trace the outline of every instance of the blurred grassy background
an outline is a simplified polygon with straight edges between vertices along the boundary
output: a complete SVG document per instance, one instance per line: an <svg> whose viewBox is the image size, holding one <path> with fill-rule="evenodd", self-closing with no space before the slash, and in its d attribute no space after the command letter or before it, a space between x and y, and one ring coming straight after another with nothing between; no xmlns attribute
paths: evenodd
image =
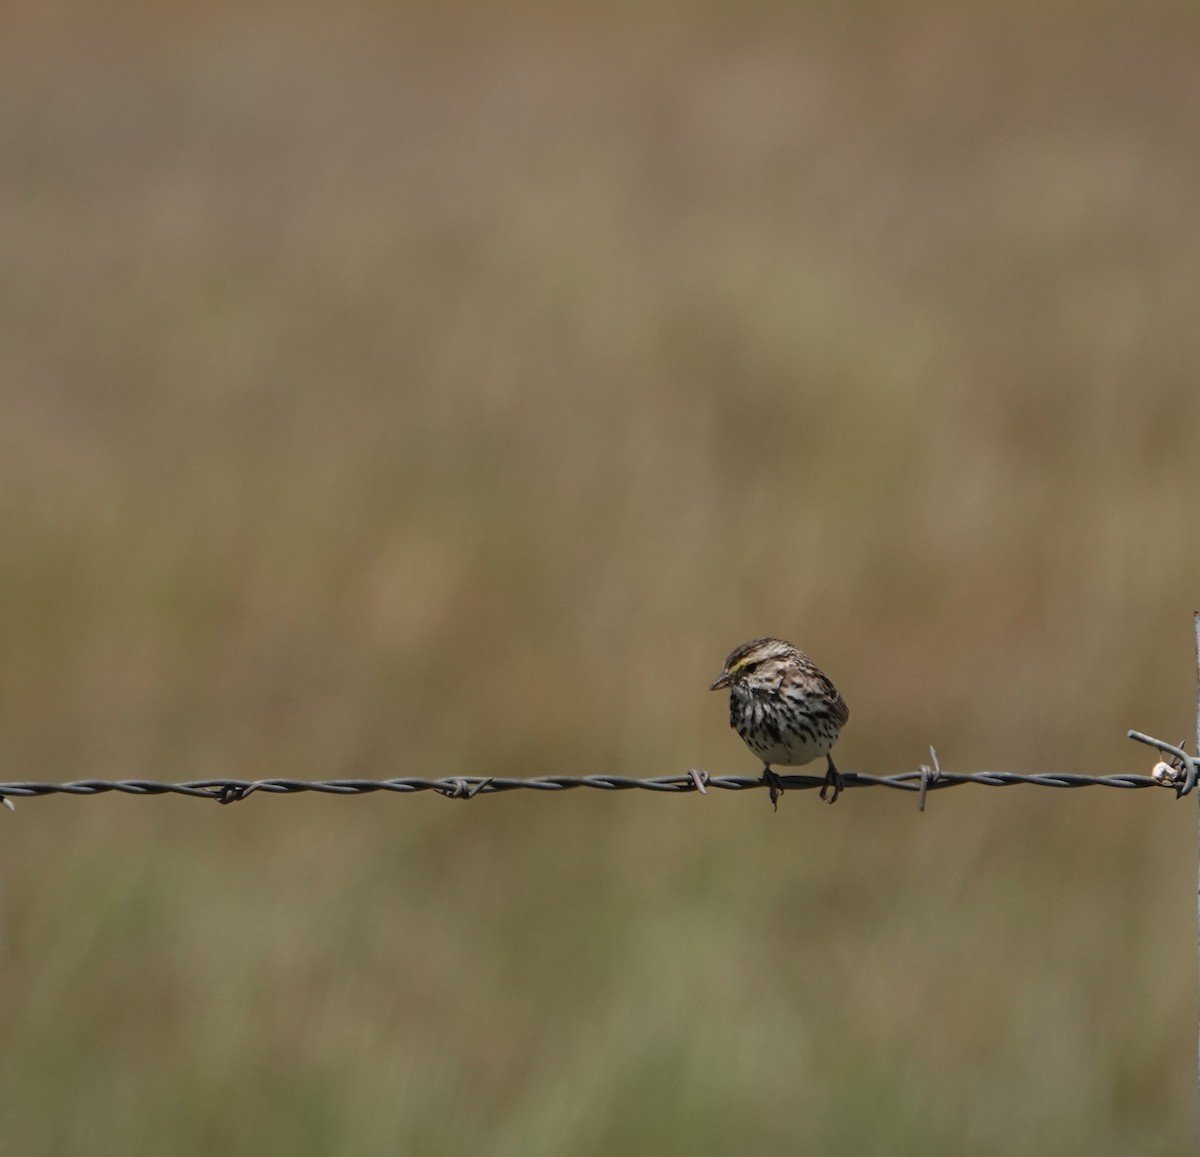
<svg viewBox="0 0 1200 1157"><path fill-rule="evenodd" d="M531 8L25 2L5 6L0 38L0 757L0 778L340 776L757 771L706 686L739 640L776 632L808 648L853 705L840 765L882 773L913 768L933 741L952 770L1148 771L1152 758L1122 737L1130 725L1178 739L1192 727L1200 329L1198 12L1193 5L668 5L595 17ZM328 799L255 797L233 809L171 799L44 799L0 815L0 1150L16 1154L1176 1154L1194 1148L1195 808L1163 793L960 790L934 796L925 817L893 792L852 792L833 810L793 793L772 816L764 795Z"/></svg>

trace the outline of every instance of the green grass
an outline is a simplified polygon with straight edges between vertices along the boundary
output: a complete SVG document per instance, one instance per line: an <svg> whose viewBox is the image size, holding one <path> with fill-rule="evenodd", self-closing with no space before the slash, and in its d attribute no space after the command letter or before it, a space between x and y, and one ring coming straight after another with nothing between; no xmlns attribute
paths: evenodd
<svg viewBox="0 0 1200 1157"><path fill-rule="evenodd" d="M261 6L224 10L15 7L0 43L0 778L153 777L755 772L707 686L731 646L761 632L793 638L833 675L853 707L839 762L845 770L911 770L933 742L951 770L1147 771L1152 759L1123 738L1130 725L1176 740L1192 727L1195 470L1198 261L1192 10L1163 3L1150 13L939 6L661 10L609 17ZM853 791L833 810L797 792L773 816L759 792L686 799L604 795L251 799L229 809L176 799L40 799L0 815L0 1150L36 1154L774 1154L1176 1154L1194 1146L1195 813L1168 794L968 789L936 794L922 817L907 795Z"/></svg>

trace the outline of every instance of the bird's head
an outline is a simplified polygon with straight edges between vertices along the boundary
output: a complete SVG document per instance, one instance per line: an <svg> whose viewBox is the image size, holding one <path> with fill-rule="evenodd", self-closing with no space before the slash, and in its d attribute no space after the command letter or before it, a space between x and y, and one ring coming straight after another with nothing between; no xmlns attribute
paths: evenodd
<svg viewBox="0 0 1200 1157"><path fill-rule="evenodd" d="M767 637L756 639L738 646L726 659L722 672L709 688L715 690L736 686L777 685L781 668L793 661L799 652L793 645L780 639Z"/></svg>

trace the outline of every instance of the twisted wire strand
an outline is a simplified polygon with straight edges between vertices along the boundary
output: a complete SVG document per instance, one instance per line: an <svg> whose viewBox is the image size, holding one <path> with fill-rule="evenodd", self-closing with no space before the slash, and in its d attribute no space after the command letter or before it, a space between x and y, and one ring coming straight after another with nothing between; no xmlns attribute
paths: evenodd
<svg viewBox="0 0 1200 1157"><path fill-rule="evenodd" d="M0 782L0 803L11 809L13 799L54 795L93 796L114 792L137 796L173 795L214 800L226 804L243 800L253 793L282 794L312 793L349 796L384 792L402 794L430 791L455 799L520 790L554 792L582 788L610 791L641 790L679 794L706 793L708 788L738 791L769 787L760 776L715 776L704 770L689 769L686 774L654 778L597 775L518 778L460 776L437 778L348 779L304 780L277 777L257 780L209 779L174 783L135 779L119 780L89 779L56 783L32 781ZM1177 746L1132 730L1127 735L1172 757L1172 764L1158 763L1152 775L1117 774L1104 776L1051 772L1029 774L1006 772L953 773L942 771L934 748L929 749L933 765L886 776L844 772L842 777L845 788L883 787L918 793L922 811L927 792L968 784L997 787L1022 784L1063 789L1098 786L1128 789L1168 787L1179 797L1195 789L1199 761ZM780 775L779 782L787 790L818 790L826 784L825 776Z"/></svg>
<svg viewBox="0 0 1200 1157"><path fill-rule="evenodd" d="M57 783L28 781L0 783L0 798L11 800L56 795L93 796L114 792L137 796L173 795L235 803L253 793L282 794L313 793L350 796L384 792L402 794L431 791L456 799L521 790L553 792L582 788L610 791L641 790L680 794L696 793L706 788L737 791L764 788L761 777L717 776L699 771L680 776L641 778L603 775L520 778L476 777L305 780L282 778L254 780L212 779L173 783L144 780L80 780ZM1020 784L1065 789L1097 786L1130 789L1173 786L1151 776L1126 774L1099 776L1050 772L1029 774L1005 772L953 773L941 771L934 776L927 769L883 776L843 772L845 788L885 787L909 792L932 791L969 784L1001 788ZM789 790L814 790L824 785L824 776L781 775L782 785Z"/></svg>

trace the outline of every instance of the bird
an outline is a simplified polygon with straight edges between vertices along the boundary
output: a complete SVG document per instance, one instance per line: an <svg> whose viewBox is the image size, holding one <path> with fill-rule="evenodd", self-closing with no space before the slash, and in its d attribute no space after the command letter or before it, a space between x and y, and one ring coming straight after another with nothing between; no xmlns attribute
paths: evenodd
<svg viewBox="0 0 1200 1157"><path fill-rule="evenodd" d="M764 763L762 781L768 788L774 808L784 785L772 765L800 766L825 756L828 769L819 797L834 804L845 785L830 753L850 715L849 708L834 684L801 649L779 638L765 637L745 642L730 653L718 678L712 684L710 690L729 689L729 724Z"/></svg>

